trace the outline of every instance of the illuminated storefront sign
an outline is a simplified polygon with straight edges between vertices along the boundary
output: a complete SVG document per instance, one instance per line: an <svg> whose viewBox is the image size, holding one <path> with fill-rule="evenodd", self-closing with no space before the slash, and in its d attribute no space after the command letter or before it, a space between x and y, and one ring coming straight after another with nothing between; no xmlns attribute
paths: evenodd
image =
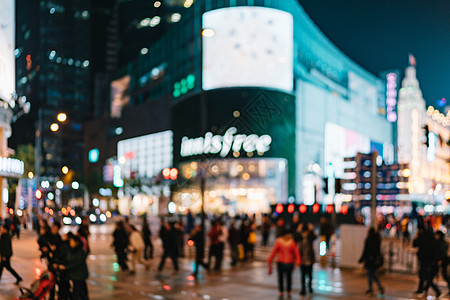
<svg viewBox="0 0 450 300"><path fill-rule="evenodd" d="M240 153L241 149L248 153L256 151L259 153L264 153L269 150L272 139L269 135L265 135L259 136L255 134L246 135L244 134L237 134L237 128L232 127L227 130L223 136L219 135L213 135L213 133L207 132L204 137L193 138L183 137L182 140L180 154L183 157L205 154L218 154L222 157L226 157L231 151Z"/></svg>
<svg viewBox="0 0 450 300"><path fill-rule="evenodd" d="M17 159L8 158L2 157L0 157L0 174L1 176L14 177L18 177L24 174L24 162Z"/></svg>
<svg viewBox="0 0 450 300"><path fill-rule="evenodd" d="M397 75L394 73L390 73L386 75L387 81L386 99L387 113L387 120L390 122L395 122L397 119L397 114L395 110L395 109L397 102L396 98L397 96Z"/></svg>

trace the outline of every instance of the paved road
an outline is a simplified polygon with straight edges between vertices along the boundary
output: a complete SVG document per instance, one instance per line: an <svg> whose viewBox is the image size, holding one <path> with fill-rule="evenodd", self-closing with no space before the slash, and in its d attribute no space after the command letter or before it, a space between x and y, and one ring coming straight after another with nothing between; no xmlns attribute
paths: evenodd
<svg viewBox="0 0 450 300"><path fill-rule="evenodd" d="M234 268L229 268L229 260L225 260L223 272L204 272L196 281L190 276L192 265L190 258L181 259L181 271L175 275L169 260L163 273L157 273L155 269L159 261L159 254L152 262L152 267L150 271L146 271L143 266L138 267L135 276L118 270L113 251L109 246L111 242L111 226L91 226L92 233L91 240L92 254L88 258L90 277L88 281L91 299L209 299L214 300L237 299L277 299L277 284L275 275L267 276L265 260L269 250L259 249L255 260L251 262L246 262ZM298 296L299 286L299 271L294 272L294 285L295 299L309 299L313 300L332 299L371 299L363 294L367 287L365 276L360 270L344 270L328 267L323 268L315 264L313 285L314 295L303 297ZM46 268L39 260L35 233L26 233L18 240L13 240L14 254L12 264L24 279L24 285L28 286ZM384 299L411 299L411 292L415 289L417 282L416 277L412 275L387 274L380 276L386 290ZM0 299L11 299L19 294L18 288L14 284L14 279L6 270L0 282ZM443 291L447 291L440 281Z"/></svg>

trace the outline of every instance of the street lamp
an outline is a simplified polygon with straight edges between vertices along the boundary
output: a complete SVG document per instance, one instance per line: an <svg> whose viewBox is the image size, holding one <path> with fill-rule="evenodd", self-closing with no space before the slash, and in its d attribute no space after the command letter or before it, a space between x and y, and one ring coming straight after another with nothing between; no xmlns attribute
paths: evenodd
<svg viewBox="0 0 450 300"><path fill-rule="evenodd" d="M56 123L53 123L52 125L51 123L50 130L54 132L58 131L59 127L60 126Z"/></svg>
<svg viewBox="0 0 450 300"><path fill-rule="evenodd" d="M63 166L62 168L62 172L63 174L67 174L69 172L69 168L67 166Z"/></svg>
<svg viewBox="0 0 450 300"><path fill-rule="evenodd" d="M64 113L59 113L57 116L57 120L60 122L65 122L67 119L67 115Z"/></svg>

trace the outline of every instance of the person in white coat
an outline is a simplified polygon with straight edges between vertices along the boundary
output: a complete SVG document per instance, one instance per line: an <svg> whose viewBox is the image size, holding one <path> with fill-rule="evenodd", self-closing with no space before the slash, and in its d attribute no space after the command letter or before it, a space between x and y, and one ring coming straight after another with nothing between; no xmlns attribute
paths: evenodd
<svg viewBox="0 0 450 300"><path fill-rule="evenodd" d="M136 264L139 263L144 264L147 271L150 267L150 262L143 259L143 251L145 247L145 244L141 234L136 228L134 225L130 225L131 232L129 238L129 245L128 249L131 254L131 268L130 272L135 274L136 268Z"/></svg>

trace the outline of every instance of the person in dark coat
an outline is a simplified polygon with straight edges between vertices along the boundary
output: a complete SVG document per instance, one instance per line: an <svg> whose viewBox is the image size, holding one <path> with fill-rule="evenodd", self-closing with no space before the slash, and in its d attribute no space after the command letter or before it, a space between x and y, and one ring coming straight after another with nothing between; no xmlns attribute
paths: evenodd
<svg viewBox="0 0 450 300"><path fill-rule="evenodd" d="M158 271L161 272L164 266L166 260L169 256L171 259L176 273L179 269L178 262L178 239L177 241L178 232L175 227L175 223L173 222L169 224L164 223L164 228L161 228L160 235L163 245L163 255L161 259L160 263L158 267Z"/></svg>
<svg viewBox="0 0 450 300"><path fill-rule="evenodd" d="M264 215L263 218L262 227L261 225L262 237L262 246L266 248L269 238L270 231L272 227L272 223L267 215Z"/></svg>
<svg viewBox="0 0 450 300"><path fill-rule="evenodd" d="M239 252L240 234L239 230L238 230L236 225L236 221L232 221L230 225L229 232L228 240L230 248L231 264L231 266L236 266L239 260Z"/></svg>
<svg viewBox="0 0 450 300"><path fill-rule="evenodd" d="M275 230L276 234L276 238L282 237L285 227L285 223L283 218L279 218L276 223L276 227Z"/></svg>
<svg viewBox="0 0 450 300"><path fill-rule="evenodd" d="M56 279L56 283L58 286L58 299L67 299L69 295L68 295L67 291L69 286L69 283L65 275L66 275L64 271L56 271L56 266L65 262L65 254L68 250L63 245L63 241L59 233L61 226L59 222L55 221L52 225L47 235L47 244L49 248L48 267L50 271L54 274ZM54 299L55 295L56 287L54 286L50 293L50 299Z"/></svg>
<svg viewBox="0 0 450 300"><path fill-rule="evenodd" d="M11 257L13 254L12 248L11 237L9 233L9 228L6 224L1 227L0 244L0 254L1 258L0 267L0 280L4 268L6 268L16 279L16 284L18 284L23 280L11 266L10 261Z"/></svg>
<svg viewBox="0 0 450 300"><path fill-rule="evenodd" d="M20 221L17 215L15 214L14 213L11 217L11 237L17 236L17 239L21 238L20 237L20 232L21 228Z"/></svg>
<svg viewBox="0 0 450 300"><path fill-rule="evenodd" d="M244 249L244 256L243 260L246 261L248 257L249 249L249 245L248 240L250 233L250 221L248 220L243 220L241 224L240 233L240 244L242 244Z"/></svg>
<svg viewBox="0 0 450 300"><path fill-rule="evenodd" d="M67 278L72 281L73 290L72 293L72 300L79 300L77 299L85 300L89 300L87 285L86 281L89 275L87 266L86 261L87 254L84 250L79 237L72 234L68 234L69 244L69 248L66 254L66 261L64 265L58 265L59 269L67 271Z"/></svg>
<svg viewBox="0 0 450 300"><path fill-rule="evenodd" d="M49 226L47 225L45 226L40 226L40 230L39 235L37 242L39 246L39 250L41 251L41 259L48 259L50 254L49 240L50 230Z"/></svg>
<svg viewBox="0 0 450 300"><path fill-rule="evenodd" d="M129 268L126 262L127 258L126 250L128 246L128 235L126 231L125 226L123 221L118 221L120 222L116 222L116 227L113 233L113 241L112 246L114 249L117 256L118 263L122 271L125 271L129 269Z"/></svg>
<svg viewBox="0 0 450 300"><path fill-rule="evenodd" d="M315 255L313 245L314 241L317 237L314 232L314 227L310 222L306 226L301 223L298 227L294 235L296 240L299 244L300 255L302 259L300 268L301 274L301 290L300 294L305 296L306 292L306 277L308 277L309 283L309 292L313 294L312 283L312 273L313 265L315 262Z"/></svg>
<svg viewBox="0 0 450 300"><path fill-rule="evenodd" d="M187 219L185 229L185 233L189 235L191 234L192 230L194 230L195 226L195 218L191 211L188 209L187 215L186 218Z"/></svg>
<svg viewBox="0 0 450 300"><path fill-rule="evenodd" d="M448 276L447 269L449 261L448 252L448 245L445 239L445 234L441 231L437 231L435 234L435 238L437 242L438 256L438 268L440 268L443 279L447 282L448 291L447 296L448 298L450 295L450 277Z"/></svg>
<svg viewBox="0 0 450 300"><path fill-rule="evenodd" d="M329 244L331 236L333 233L333 229L330 223L326 217L321 217L320 222L320 235L325 237L327 250L328 248L329 250Z"/></svg>
<svg viewBox="0 0 450 300"><path fill-rule="evenodd" d="M154 248L151 239L152 233L146 217L144 215L143 220L142 231L142 235L144 242L145 246L144 251L144 259L146 259L153 258L153 254Z"/></svg>
<svg viewBox="0 0 450 300"><path fill-rule="evenodd" d="M381 239L379 235L375 230L375 228L371 227L368 232L367 238L365 239L363 252L359 260L359 263L363 263L367 271L368 285L368 289L365 293L369 295L373 294L372 285L372 281L375 281L379 289L380 294L384 294L384 289L379 280L376 274L376 270L380 267L379 262L381 262L381 257L382 255L380 247L381 245Z"/></svg>
<svg viewBox="0 0 450 300"><path fill-rule="evenodd" d="M57 274L58 294L58 299L65 300L69 299L70 293L70 283L67 277L67 272L64 270L58 270ZM68 238L68 234L66 234L61 237L61 242L60 242L56 251L56 255L54 259L55 263L53 267L55 270L58 269L58 265L62 264L62 265L66 264L66 254L69 250L70 247Z"/></svg>
<svg viewBox="0 0 450 300"><path fill-rule="evenodd" d="M425 290L426 292L430 286L435 290L436 298L442 294L439 289L433 281L433 277L436 273L434 270L436 267L438 259L438 255L437 244L431 227L425 228L421 223L418 229L419 229L415 239L413 241L413 247L419 248L417 253L419 262L419 284L418 288L413 294L422 294Z"/></svg>
<svg viewBox="0 0 450 300"><path fill-rule="evenodd" d="M83 218L82 222L79 227L77 232L80 237L84 238L85 242L86 242L87 254L90 254L89 237L90 233L89 228L89 221L86 216L85 218Z"/></svg>
<svg viewBox="0 0 450 300"><path fill-rule="evenodd" d="M214 271L215 270L220 270L221 263L220 258L220 239L219 241L220 233L220 223L217 219L216 221L214 221L212 226L208 234L209 239L210 243L208 256L208 265L210 265L211 267L212 257L214 257L215 261Z"/></svg>
<svg viewBox="0 0 450 300"><path fill-rule="evenodd" d="M192 275L195 277L197 277L200 265L207 269L210 267L204 262L205 246L205 237L203 229L202 231L202 227L199 223L198 225L196 225L191 234L189 238L191 240L194 242L195 250L195 267L194 271Z"/></svg>
<svg viewBox="0 0 450 300"><path fill-rule="evenodd" d="M184 224L181 218L180 219L178 222L175 222L174 227L176 230L177 236L177 240L178 256L180 257L184 257L184 238L185 240L184 231Z"/></svg>

